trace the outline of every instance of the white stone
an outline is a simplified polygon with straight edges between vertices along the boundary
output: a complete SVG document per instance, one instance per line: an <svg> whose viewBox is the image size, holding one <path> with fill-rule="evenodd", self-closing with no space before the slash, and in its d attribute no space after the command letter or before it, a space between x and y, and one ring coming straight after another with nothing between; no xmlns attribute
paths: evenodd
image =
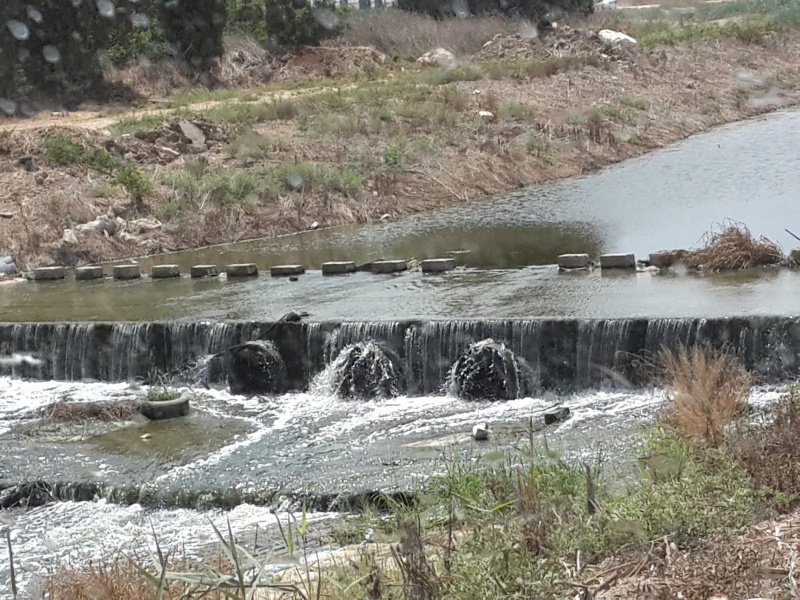
<svg viewBox="0 0 800 600"><path fill-rule="evenodd" d="M428 52L427 52L418 58L416 62L423 66L427 66L450 67L456 65L456 59L453 53L443 48L437 48Z"/></svg>
<svg viewBox="0 0 800 600"><path fill-rule="evenodd" d="M67 244L74 245L80 243L75 232L73 229L68 228L63 230L62 238L63 242Z"/></svg>
<svg viewBox="0 0 800 600"><path fill-rule="evenodd" d="M562 254L557 257L557 264L560 269L584 269L589 267L591 263L588 254Z"/></svg>
<svg viewBox="0 0 800 600"><path fill-rule="evenodd" d="M164 264L160 265L154 265L151 270L151 277L154 279L161 279L179 277L180 275L180 266L173 264Z"/></svg>
<svg viewBox="0 0 800 600"><path fill-rule="evenodd" d="M314 230L318 229L320 226L319 222L315 221L309 226L309 229Z"/></svg>
<svg viewBox="0 0 800 600"><path fill-rule="evenodd" d="M350 261L332 261L330 262L326 262L322 264L322 275L328 275L345 274L355 272L356 270L356 266L354 262Z"/></svg>
<svg viewBox="0 0 800 600"><path fill-rule="evenodd" d="M440 258L438 259L425 259L420 262L420 266L423 273L431 273L444 272L452 270L455 268L455 259L451 258Z"/></svg>
<svg viewBox="0 0 800 600"><path fill-rule="evenodd" d="M185 137L191 140L192 145L197 147L205 145L206 139L201 129L189 121L184 120L179 123L180 129Z"/></svg>
<svg viewBox="0 0 800 600"><path fill-rule="evenodd" d="M377 273L393 273L407 270L407 262L404 260L384 260L382 261L377 261L372 263L372 272Z"/></svg>
<svg viewBox="0 0 800 600"><path fill-rule="evenodd" d="M630 36L621 32L614 31L614 30L605 29L598 32L598 35L601 41L612 46L632 46L637 44L636 40Z"/></svg>
<svg viewBox="0 0 800 600"><path fill-rule="evenodd" d="M481 119L485 121L492 121L495 119L495 115L492 112L484 110L479 110L478 114Z"/></svg>
<svg viewBox="0 0 800 600"><path fill-rule="evenodd" d="M620 253L609 253L600 256L600 266L604 269L635 269L636 267L635 255L631 253L630 254Z"/></svg>
<svg viewBox="0 0 800 600"><path fill-rule="evenodd" d="M475 425L472 430L472 434L473 440L478 441L484 441L488 440L489 434L490 432L488 424L484 422Z"/></svg>

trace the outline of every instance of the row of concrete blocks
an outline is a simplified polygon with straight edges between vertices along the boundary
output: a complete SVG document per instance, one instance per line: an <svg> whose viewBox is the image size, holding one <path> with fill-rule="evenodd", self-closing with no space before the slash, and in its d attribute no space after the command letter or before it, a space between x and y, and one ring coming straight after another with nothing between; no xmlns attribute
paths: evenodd
<svg viewBox="0 0 800 600"><path fill-rule="evenodd" d="M455 260L451 258L429 259L420 262L421 270L426 273L446 272L455 268ZM322 275L333 275L354 273L358 269L353 261L333 261L322 264ZM404 271L409 267L405 260L386 260L371 263L370 270L375 273L394 273ZM58 266L38 268L33 271L33 279L37 281L45 281L60 280L66 278L66 268ZM117 280L132 280L142 277L141 269L138 264L125 264L113 266L113 278ZM258 276L257 264L252 263L226 265L225 272L228 278ZM180 265L166 264L164 265L154 265L151 270L151 278L156 279L178 278L181 274ZM75 268L75 280L95 280L104 278L103 266L85 266ZM305 267L301 265L280 265L269 268L272 277L295 276L305 273ZM191 267L189 275L193 278L216 277L219 273L216 265L196 265Z"/></svg>
<svg viewBox="0 0 800 600"><path fill-rule="evenodd" d="M614 253L604 254L599 257L599 265L601 269L636 269L636 260L634 254ZM588 268L593 265L588 254L563 254L558 256L557 261L558 267L563 270L582 269Z"/></svg>

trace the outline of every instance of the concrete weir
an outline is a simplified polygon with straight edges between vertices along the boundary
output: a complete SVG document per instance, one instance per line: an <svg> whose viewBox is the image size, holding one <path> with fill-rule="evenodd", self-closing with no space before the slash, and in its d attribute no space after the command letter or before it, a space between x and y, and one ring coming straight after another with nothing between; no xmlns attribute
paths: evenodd
<svg viewBox="0 0 800 600"><path fill-rule="evenodd" d="M800 377L800 317L749 317L745 318L605 319L455 320L438 321L318 322L254 322L248 321L208 322L32 323L0 324L0 355L30 354L42 362L0 365L0 374L36 379L122 381L164 373L180 372L202 355L225 355L230 347L258 338L272 343L285 363L287 390L302 390L347 348L357 344L374 343L391 356L398 376L398 393L408 395L438 394L451 376L453 367L470 347L490 339L513 355L515 364L515 393L521 397L547 390L569 392L588 388L647 385L647 373L640 365L665 347L673 350L698 344L731 350L760 382L789 381ZM208 364L209 382L225 383L227 377L223 359Z"/></svg>

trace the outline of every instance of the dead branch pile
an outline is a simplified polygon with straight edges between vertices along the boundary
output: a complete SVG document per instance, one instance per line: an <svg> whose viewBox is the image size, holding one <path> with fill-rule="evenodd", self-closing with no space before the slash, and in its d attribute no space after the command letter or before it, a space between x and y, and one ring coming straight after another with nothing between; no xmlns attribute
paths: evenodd
<svg viewBox="0 0 800 600"><path fill-rule="evenodd" d="M739 270L753 267L779 264L783 258L783 253L777 244L764 237L755 238L744 224L736 222L730 222L723 225L721 231L712 231L706 234L703 247L689 252L682 259L687 268L711 272L717 272L725 270Z"/></svg>
<svg viewBox="0 0 800 600"><path fill-rule="evenodd" d="M74 402L68 396L49 405L42 410L42 414L46 422L72 423L93 420L98 420L106 422L113 421L123 421L130 420L140 413L140 402L129 399L118 401L88 402Z"/></svg>

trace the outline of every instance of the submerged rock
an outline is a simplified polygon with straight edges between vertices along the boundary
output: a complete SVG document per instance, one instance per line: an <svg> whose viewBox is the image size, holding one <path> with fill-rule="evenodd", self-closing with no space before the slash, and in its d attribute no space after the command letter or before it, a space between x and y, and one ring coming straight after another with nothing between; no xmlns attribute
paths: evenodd
<svg viewBox="0 0 800 600"><path fill-rule="evenodd" d="M503 344L487 339L471 345L456 362L451 372L450 383L451 390L461 398L471 400L506 400L518 397L520 389L520 367L512 351Z"/></svg>
<svg viewBox="0 0 800 600"><path fill-rule="evenodd" d="M285 391L287 384L287 372L285 363L280 353L272 342L265 340L256 340L243 343L228 349L227 371L229 387L232 394L273 394Z"/></svg>
<svg viewBox="0 0 800 600"><path fill-rule="evenodd" d="M341 397L349 398L366 399L394 397L400 394L398 378L397 360L384 348L373 341L354 344L348 346L342 350L330 367L332 382L333 393Z"/></svg>

